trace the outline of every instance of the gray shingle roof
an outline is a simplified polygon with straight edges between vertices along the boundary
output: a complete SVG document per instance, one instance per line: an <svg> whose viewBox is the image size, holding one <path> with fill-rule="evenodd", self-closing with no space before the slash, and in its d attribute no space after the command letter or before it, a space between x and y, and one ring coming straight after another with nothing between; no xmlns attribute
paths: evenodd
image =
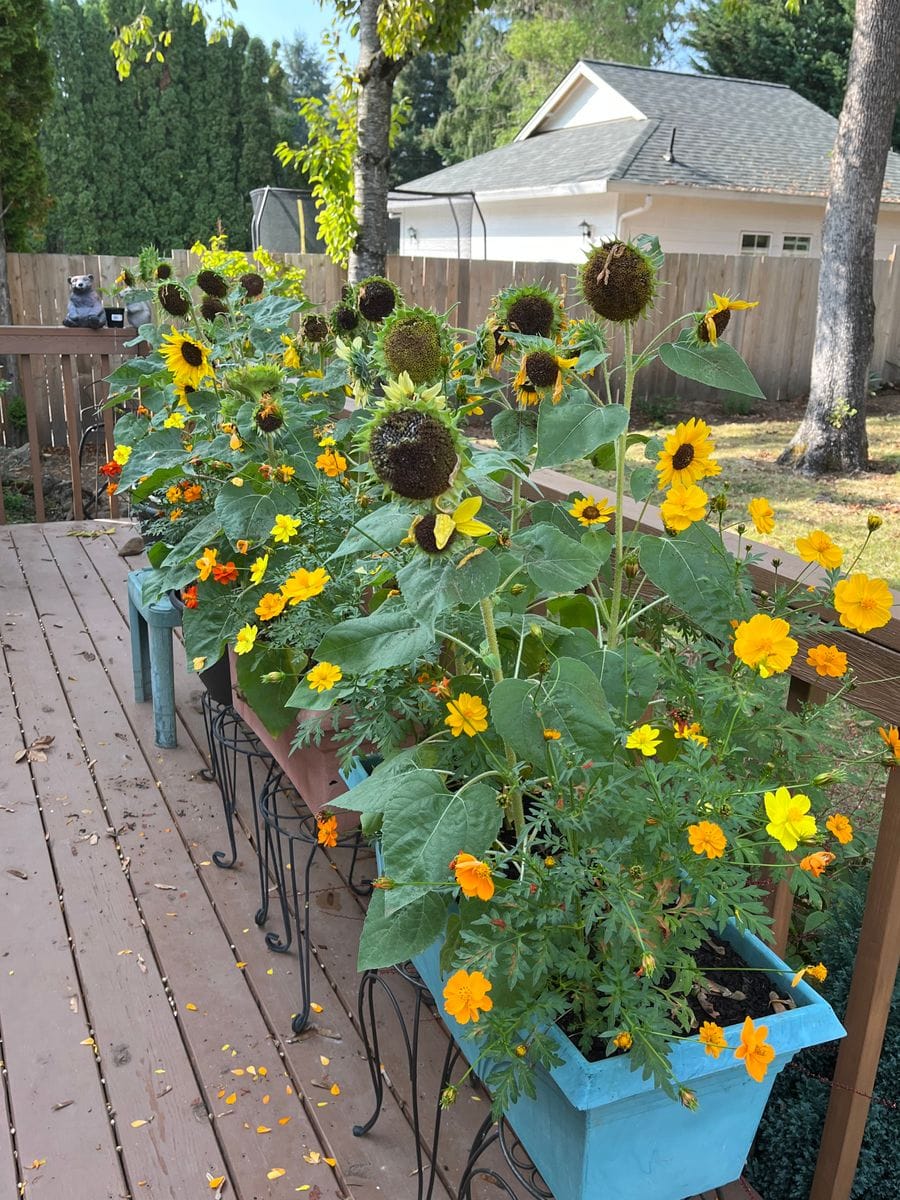
<svg viewBox="0 0 900 1200"><path fill-rule="evenodd" d="M837 128L836 120L786 86L713 76L693 75L601 62L588 62L591 69L643 113L646 120L623 120L539 133L403 185L421 191L497 191L517 187L545 188L602 178L644 185L668 185L823 197L827 191L830 156ZM900 204L900 154L889 154L882 200ZM673 163L665 160L674 127L676 131Z"/></svg>

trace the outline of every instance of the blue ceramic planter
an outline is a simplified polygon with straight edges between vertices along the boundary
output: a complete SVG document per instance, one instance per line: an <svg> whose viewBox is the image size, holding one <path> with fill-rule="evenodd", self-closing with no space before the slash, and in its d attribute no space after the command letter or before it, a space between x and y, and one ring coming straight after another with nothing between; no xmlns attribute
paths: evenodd
<svg viewBox="0 0 900 1200"><path fill-rule="evenodd" d="M754 1082L730 1050L713 1060L697 1041L677 1044L671 1059L676 1077L696 1093L700 1109L690 1112L631 1069L626 1055L589 1063L561 1032L555 1031L563 1064L550 1072L536 1071L537 1099L521 1098L506 1115L557 1200L679 1200L727 1184L740 1176L777 1073L803 1048L843 1037L845 1032L829 1004L802 981L791 992L797 1008L764 1019L777 1054L762 1083ZM723 935L749 966L768 968L783 991L790 969L757 938L730 926ZM440 969L440 946L437 942L412 961L439 1002L445 981ZM468 1030L442 1011L445 1024L470 1061L477 1056L477 1045ZM740 1043L740 1025L725 1029L731 1047Z"/></svg>

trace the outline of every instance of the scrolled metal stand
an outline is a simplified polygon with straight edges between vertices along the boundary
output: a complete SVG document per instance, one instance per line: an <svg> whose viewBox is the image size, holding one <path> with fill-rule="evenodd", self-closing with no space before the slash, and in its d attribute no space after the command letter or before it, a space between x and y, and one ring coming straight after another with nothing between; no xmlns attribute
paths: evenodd
<svg viewBox="0 0 900 1200"><path fill-rule="evenodd" d="M459 1185L458 1200L472 1200L472 1186L477 1176L488 1179L503 1191L512 1200L519 1200L524 1195L539 1200L554 1200L553 1195L547 1188L516 1135L503 1117L497 1123L491 1114L485 1119L474 1140ZM479 1166L479 1159L495 1145L499 1148L507 1168L515 1182L516 1186L490 1166Z"/></svg>

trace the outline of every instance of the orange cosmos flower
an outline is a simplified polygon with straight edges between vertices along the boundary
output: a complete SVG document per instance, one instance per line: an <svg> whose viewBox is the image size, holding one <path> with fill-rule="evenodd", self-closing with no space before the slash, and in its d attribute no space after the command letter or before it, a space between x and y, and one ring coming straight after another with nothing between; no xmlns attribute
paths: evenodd
<svg viewBox="0 0 900 1200"><path fill-rule="evenodd" d="M347 466L347 461L341 454L334 450L328 449L317 457L315 464L316 468L320 470L330 478L335 478L345 471Z"/></svg>
<svg viewBox="0 0 900 1200"><path fill-rule="evenodd" d="M787 621L758 612L748 620L739 623L735 632L734 652L737 658L750 667L757 669L763 678L787 670L798 650L798 642L789 636L790 627Z"/></svg>
<svg viewBox="0 0 900 1200"><path fill-rule="evenodd" d="M757 1082L762 1082L769 1065L775 1057L775 1049L765 1041L768 1031L766 1026L755 1027L749 1015L745 1019L741 1034L741 1043L735 1050L735 1057L742 1060L749 1075Z"/></svg>
<svg viewBox="0 0 900 1200"><path fill-rule="evenodd" d="M316 818L317 830L317 840L318 844L328 847L336 847L338 839L338 829L336 816L330 816L323 819L318 817Z"/></svg>
<svg viewBox="0 0 900 1200"><path fill-rule="evenodd" d="M886 729L879 727L878 731L879 735L893 754L896 760L900 763L900 731L897 726L892 726Z"/></svg>
<svg viewBox="0 0 900 1200"><path fill-rule="evenodd" d="M200 500L202 496L202 486L195 484L184 487L183 496L185 502L190 503Z"/></svg>
<svg viewBox="0 0 900 1200"><path fill-rule="evenodd" d="M727 838L719 825L712 822L702 821L688 827L688 840L694 852L699 855L705 854L709 860L722 856L727 843Z"/></svg>
<svg viewBox="0 0 900 1200"><path fill-rule="evenodd" d="M844 675L848 668L847 655L834 645L819 644L808 651L806 662L809 666L813 667L819 676L838 678Z"/></svg>
<svg viewBox="0 0 900 1200"><path fill-rule="evenodd" d="M494 893L495 889L489 865L465 852L460 852L450 865L456 876L457 881L464 895L469 898L476 897L484 901L490 900Z"/></svg>
<svg viewBox="0 0 900 1200"><path fill-rule="evenodd" d="M468 972L460 968L448 981L443 990L445 1011L461 1024L466 1024L470 1021L478 1022L481 1011L489 1011L493 1006L493 1002L487 994L493 986L481 971Z"/></svg>
<svg viewBox="0 0 900 1200"><path fill-rule="evenodd" d="M661 516L666 526L676 532L682 532L695 522L702 521L706 514L706 506L709 498L707 493L695 484L685 486L675 483L669 490L660 507Z"/></svg>
<svg viewBox="0 0 900 1200"><path fill-rule="evenodd" d="M821 876L836 856L832 853L827 851L817 851L806 856L800 861L799 865L801 869L810 873L815 877Z"/></svg>
<svg viewBox="0 0 900 1200"><path fill-rule="evenodd" d="M250 547L250 542L245 539L238 539L235 544L237 552L241 554L247 554Z"/></svg>
<svg viewBox="0 0 900 1200"><path fill-rule="evenodd" d="M291 574L281 588L281 593L291 606L319 595L331 578L323 568L317 568L310 572L305 568L300 568Z"/></svg>
<svg viewBox="0 0 900 1200"><path fill-rule="evenodd" d="M225 585L235 582L238 578L238 571L236 565L232 560L227 563L214 565L212 569L213 580L218 583Z"/></svg>
<svg viewBox="0 0 900 1200"><path fill-rule="evenodd" d="M703 1023L699 1031L698 1036L700 1043L704 1045L706 1054L711 1057L718 1058L722 1050L727 1049L727 1042L723 1027L708 1021Z"/></svg>
<svg viewBox="0 0 900 1200"><path fill-rule="evenodd" d="M826 827L841 845L845 845L853 840L853 828L851 822L845 815L839 813L829 817L826 821Z"/></svg>
<svg viewBox="0 0 900 1200"><path fill-rule="evenodd" d="M470 737L488 728L487 709L482 700L477 696L462 692L457 699L448 701L446 706L449 714L445 719L444 723L449 726L454 737L458 737L463 733Z"/></svg>
<svg viewBox="0 0 900 1200"><path fill-rule="evenodd" d="M254 611L263 621L272 620L282 612L287 602L284 596L279 593L268 593L263 595Z"/></svg>

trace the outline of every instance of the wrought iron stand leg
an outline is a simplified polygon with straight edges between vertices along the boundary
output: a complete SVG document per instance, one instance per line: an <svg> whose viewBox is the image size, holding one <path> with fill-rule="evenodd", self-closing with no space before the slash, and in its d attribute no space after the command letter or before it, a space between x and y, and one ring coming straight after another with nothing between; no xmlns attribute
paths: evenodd
<svg viewBox="0 0 900 1200"><path fill-rule="evenodd" d="M277 953L288 953L293 943L293 917L290 908L285 861L285 846L291 847L291 837L282 833L278 824L278 804L277 797L282 777L280 773L271 775L260 796L260 804L269 806L271 820L266 820L264 812L262 815L270 836L267 840L267 852L270 856L281 910L283 934L273 931L266 932L265 941L268 948ZM267 894L265 907L267 912L269 899Z"/></svg>
<svg viewBox="0 0 900 1200"><path fill-rule="evenodd" d="M352 891L358 896L367 897L373 893L373 885L372 880L366 879L357 884L354 877L360 850L366 843L361 832L357 831L353 836L351 861L348 876L348 883Z"/></svg>
<svg viewBox="0 0 900 1200"><path fill-rule="evenodd" d="M233 746L229 746L223 728L224 722L229 716L229 708L223 708L212 717L211 728L212 733L211 744L215 747L213 755L213 765L222 800L229 844L230 860L227 851L215 851L212 855L213 862L220 868L232 868L237 860L237 850L234 824L236 805L237 767L237 751Z"/></svg>

